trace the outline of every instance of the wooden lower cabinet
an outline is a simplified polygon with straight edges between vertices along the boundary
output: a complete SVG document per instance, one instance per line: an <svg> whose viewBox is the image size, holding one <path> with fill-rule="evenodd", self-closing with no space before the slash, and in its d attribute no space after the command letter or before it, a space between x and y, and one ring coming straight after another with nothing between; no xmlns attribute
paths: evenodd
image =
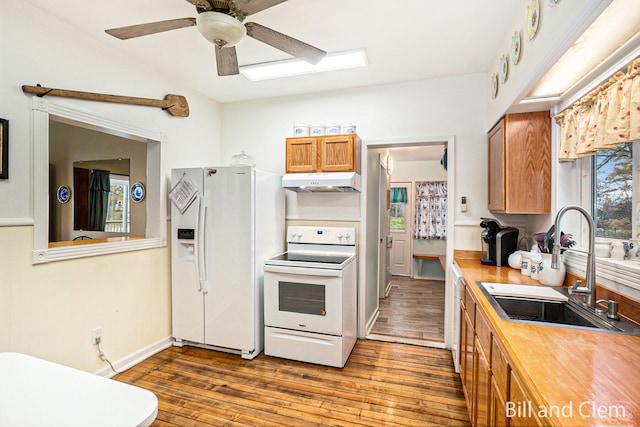
<svg viewBox="0 0 640 427"><path fill-rule="evenodd" d="M509 402L510 406L508 415L511 415L510 419L511 423L510 425L520 427L540 426L541 422L536 415L537 408L528 397L520 381L517 376L512 375L510 381L510 395Z"/></svg>
<svg viewBox="0 0 640 427"><path fill-rule="evenodd" d="M495 336L492 338L491 364L492 375L491 384L491 392L489 412L490 416L490 426L509 426L509 420L506 413L507 398L509 394L510 367L501 349Z"/></svg>
<svg viewBox="0 0 640 427"><path fill-rule="evenodd" d="M496 426L505 427L510 425L509 420L506 414L506 399L499 390L495 377L492 376L491 381L491 391L489 403L489 426Z"/></svg>
<svg viewBox="0 0 640 427"><path fill-rule="evenodd" d="M473 324L469 317L467 312L465 312L462 323L463 323L464 332L463 341L461 344L462 364L461 362L462 381L466 402L469 409L470 419L472 418L474 403L474 376L473 365L474 343L474 333Z"/></svg>
<svg viewBox="0 0 640 427"><path fill-rule="evenodd" d="M460 357L461 380L472 426L509 426L526 427L542 425L537 417L526 409L532 405L519 378L512 370L503 344L485 315L480 304L477 304L468 287L463 293L461 304Z"/></svg>
<svg viewBox="0 0 640 427"><path fill-rule="evenodd" d="M470 419L473 412L474 400L474 379L473 360L475 340L474 328L475 324L475 303L469 294L462 288L460 305L461 311L460 344L460 353L459 351L460 362L461 380L467 406L469 409Z"/></svg>
<svg viewBox="0 0 640 427"><path fill-rule="evenodd" d="M489 426L489 417L491 386L491 367L489 363L489 359L478 339L476 339L476 346L474 350L474 366L476 374L475 379L475 423L472 419L473 424L480 427Z"/></svg>

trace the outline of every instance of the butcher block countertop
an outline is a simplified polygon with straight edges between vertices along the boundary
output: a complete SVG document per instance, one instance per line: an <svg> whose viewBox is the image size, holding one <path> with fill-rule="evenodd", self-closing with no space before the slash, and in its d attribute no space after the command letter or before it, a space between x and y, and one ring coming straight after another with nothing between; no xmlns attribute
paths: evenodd
<svg viewBox="0 0 640 427"><path fill-rule="evenodd" d="M563 426L622 425L627 426L640 426L640 337L600 331L591 331L552 325L542 325L512 322L500 318L476 283L480 281L508 283L538 284L538 282L520 274L519 270L503 267L485 266L476 259L463 259L456 255L455 262L460 267L468 287L482 308L508 353L512 368L524 382L536 404L541 405L554 413L542 423Z"/></svg>

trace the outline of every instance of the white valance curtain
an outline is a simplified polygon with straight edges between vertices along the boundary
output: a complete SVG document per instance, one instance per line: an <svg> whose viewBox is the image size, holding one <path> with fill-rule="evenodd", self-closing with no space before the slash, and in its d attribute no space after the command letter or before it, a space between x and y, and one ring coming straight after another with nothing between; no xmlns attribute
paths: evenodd
<svg viewBox="0 0 640 427"><path fill-rule="evenodd" d="M570 161L580 157L589 156L600 150L609 149L616 147L622 144L640 139L640 58L636 58L629 67L626 74L621 71L617 73L605 84L599 87L574 104L573 106L554 117L561 128L561 138L559 154L559 161Z"/></svg>
<svg viewBox="0 0 640 427"><path fill-rule="evenodd" d="M425 181L423 182L416 182L416 202L414 236L415 239L446 239L447 197L447 181Z"/></svg>

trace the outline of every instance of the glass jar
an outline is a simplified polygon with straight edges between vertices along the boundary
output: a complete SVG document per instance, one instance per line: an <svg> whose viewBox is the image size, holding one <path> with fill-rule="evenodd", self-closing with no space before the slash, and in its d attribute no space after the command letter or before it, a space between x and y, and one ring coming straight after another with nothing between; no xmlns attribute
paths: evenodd
<svg viewBox="0 0 640 427"><path fill-rule="evenodd" d="M234 166L235 165L246 165L250 166L255 167L255 163L253 159L253 156L245 154L245 152L241 150L241 153L236 155L232 156L231 160L230 165Z"/></svg>

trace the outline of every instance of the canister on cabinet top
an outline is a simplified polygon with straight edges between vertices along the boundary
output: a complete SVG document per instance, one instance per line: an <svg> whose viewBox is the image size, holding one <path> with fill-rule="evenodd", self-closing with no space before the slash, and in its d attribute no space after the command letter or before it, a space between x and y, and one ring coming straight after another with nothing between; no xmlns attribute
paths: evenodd
<svg viewBox="0 0 640 427"><path fill-rule="evenodd" d="M344 134L355 134L356 132L356 126L352 124L348 124L346 125L342 125L341 129L341 133Z"/></svg>
<svg viewBox="0 0 640 427"><path fill-rule="evenodd" d="M305 124L297 124L295 125L294 126L294 137L300 137L309 136L310 134L310 129L309 125Z"/></svg>
<svg viewBox="0 0 640 427"><path fill-rule="evenodd" d="M331 124L326 126L325 131L326 135L334 135L339 134L341 133L341 129L340 125L335 124Z"/></svg>
<svg viewBox="0 0 640 427"><path fill-rule="evenodd" d="M310 128L310 135L313 136L321 136L325 134L325 127L321 125L311 125Z"/></svg>

